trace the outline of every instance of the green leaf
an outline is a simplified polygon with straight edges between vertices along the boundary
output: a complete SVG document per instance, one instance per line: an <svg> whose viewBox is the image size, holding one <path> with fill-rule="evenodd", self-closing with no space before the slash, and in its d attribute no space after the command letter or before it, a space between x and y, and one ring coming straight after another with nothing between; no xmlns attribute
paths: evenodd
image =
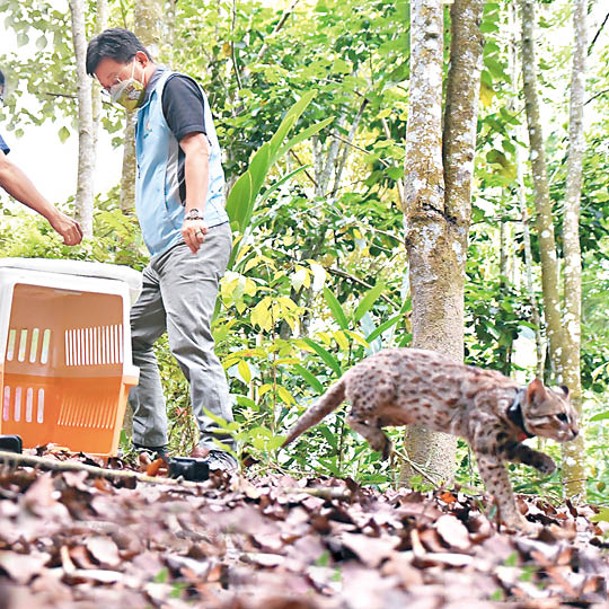
<svg viewBox="0 0 609 609"><path fill-rule="evenodd" d="M602 508L598 514L596 514L588 519L592 522L609 522L609 508Z"/></svg>
<svg viewBox="0 0 609 609"><path fill-rule="evenodd" d="M380 325L372 332L367 336L366 335L366 340L370 343L383 334L387 330L397 323L404 316L401 314L399 314L386 321Z"/></svg>
<svg viewBox="0 0 609 609"><path fill-rule="evenodd" d="M309 165L303 165L292 171L286 174L265 191L260 200L260 204L264 202L269 196L285 183L289 181L293 178L298 174L308 169Z"/></svg>
<svg viewBox="0 0 609 609"><path fill-rule="evenodd" d="M246 384L250 384L252 377L251 371L247 361L242 359L238 364L237 369L241 377Z"/></svg>
<svg viewBox="0 0 609 609"><path fill-rule="evenodd" d="M318 123L313 125L302 131L297 135L290 139L280 150L278 156L282 156L284 154L297 144L308 139L322 130L327 126L334 121L334 117L329 117Z"/></svg>
<svg viewBox="0 0 609 609"><path fill-rule="evenodd" d="M304 338L303 341L306 344L316 353L320 356L323 361L335 372L338 377L342 376L342 370L339 361L329 352L323 347L310 338Z"/></svg>
<svg viewBox="0 0 609 609"><path fill-rule="evenodd" d="M347 330L349 325L347 317L341 305L337 299L334 295L328 288L323 288L323 294L325 299L336 321L342 329Z"/></svg>
<svg viewBox="0 0 609 609"><path fill-rule="evenodd" d="M379 282L374 287L370 289L362 299L356 308L353 317L355 321L359 321L366 312L370 311L374 304L378 299L385 288L385 284L383 282Z"/></svg>
<svg viewBox="0 0 609 609"><path fill-rule="evenodd" d="M318 394L322 394L325 388L321 381L306 368L300 364L294 364L293 368Z"/></svg>
<svg viewBox="0 0 609 609"><path fill-rule="evenodd" d="M252 196L252 178L250 173L246 172L240 176L232 188L227 199L226 208L227 213L231 221L231 226L242 234L247 226L246 219L251 215L248 209Z"/></svg>
<svg viewBox="0 0 609 609"><path fill-rule="evenodd" d="M250 172L252 180L252 185L251 194L253 199L261 189L271 164L271 147L269 143L265 143L254 155L250 163L248 171ZM253 210L253 200L250 200L250 215Z"/></svg>
<svg viewBox="0 0 609 609"><path fill-rule="evenodd" d="M331 447L335 450L338 450L338 437L326 426L319 426L319 430L321 434L326 440Z"/></svg>
<svg viewBox="0 0 609 609"><path fill-rule="evenodd" d="M64 126L63 126L59 129L58 134L59 138L62 143L66 141L70 136L70 132L68 128Z"/></svg>
<svg viewBox="0 0 609 609"><path fill-rule="evenodd" d="M288 130L298 119L317 94L317 90L313 89L302 96L288 111L276 133L271 140L271 144L273 148L278 149L281 142L285 136L281 134L285 127L289 125Z"/></svg>
<svg viewBox="0 0 609 609"><path fill-rule="evenodd" d="M609 411L605 411L605 412L600 413L593 416L590 419L591 422L595 422L609 419Z"/></svg>

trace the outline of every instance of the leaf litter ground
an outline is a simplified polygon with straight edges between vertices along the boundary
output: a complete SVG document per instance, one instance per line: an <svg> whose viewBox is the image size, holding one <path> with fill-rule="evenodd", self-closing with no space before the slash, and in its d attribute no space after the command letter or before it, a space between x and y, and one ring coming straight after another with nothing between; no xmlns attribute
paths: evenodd
<svg viewBox="0 0 609 609"><path fill-rule="evenodd" d="M453 490L419 493L406 490L380 492L338 479L297 479L284 475L248 477L220 474L202 484L184 483L160 477L155 483L107 478L84 471L43 471L39 468L0 464L0 609L102 608L119 605L126 608L293 609L415 609L499 607L545 608L564 607L608 607L609 546L603 524L592 523L596 510L567 502L558 508L533 497L518 497L522 512L544 527L533 538L499 531L485 516L485 498ZM47 452L44 456L60 463L93 462L84 456ZM125 467L115 459L111 465Z"/></svg>

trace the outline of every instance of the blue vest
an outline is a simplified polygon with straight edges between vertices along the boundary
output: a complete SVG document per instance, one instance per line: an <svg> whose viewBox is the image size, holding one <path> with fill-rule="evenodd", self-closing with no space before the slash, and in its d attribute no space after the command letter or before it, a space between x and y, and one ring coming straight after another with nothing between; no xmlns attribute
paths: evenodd
<svg viewBox="0 0 609 609"><path fill-rule="evenodd" d="M135 135L137 171L136 184L136 211L145 242L152 256L159 255L184 240L181 233L184 214L184 202L180 199L178 171L179 143L167 124L162 107L162 93L167 80L175 72L164 70L144 104L138 111ZM204 213L204 222L210 227L229 221L224 206L224 175L221 163L221 152L207 98L203 92L204 116L207 139L210 145L208 190Z"/></svg>
<svg viewBox="0 0 609 609"><path fill-rule="evenodd" d="M8 154L10 151L10 149L0 134L0 151L4 153L4 154Z"/></svg>

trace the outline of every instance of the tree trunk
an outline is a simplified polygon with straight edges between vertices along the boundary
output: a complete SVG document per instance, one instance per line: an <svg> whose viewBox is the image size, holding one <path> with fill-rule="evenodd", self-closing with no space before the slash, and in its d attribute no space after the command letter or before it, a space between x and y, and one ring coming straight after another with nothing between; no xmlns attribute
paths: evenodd
<svg viewBox="0 0 609 609"><path fill-rule="evenodd" d="M564 343L562 355L563 382L569 387L571 400L580 415L582 411L581 396L580 352L581 348L581 299L582 295L581 276L581 253L579 235L580 205L585 144L583 120L583 111L585 91L585 68L587 37L586 22L586 0L573 0L573 26L574 34L569 127L569 142L564 226L563 230L565 263L564 268L565 293L563 322L564 332ZM563 466L562 471L565 494L569 497L581 497L585 495L584 446L583 436L581 435L573 442L563 445Z"/></svg>
<svg viewBox="0 0 609 609"><path fill-rule="evenodd" d="M413 346L438 351L457 361L463 361L464 279L468 231L471 212L471 194L482 45L479 27L483 4L482 0L456 0L451 7L451 65L448 78L444 130L442 126L443 6L442 0L412 0L411 5L411 65L409 115L406 139L405 234L413 308ZM406 429L406 444L410 458L434 477L445 481L453 478L455 467L456 438L447 435L434 433L418 425ZM404 481L416 473L407 467L400 478Z"/></svg>
<svg viewBox="0 0 609 609"><path fill-rule="evenodd" d="M518 145L515 150L516 180L516 188L520 214L520 222L522 230L524 261L524 271L527 296L531 312L531 320L535 327L536 363L536 376L542 379L545 361L545 351L542 333L542 322L533 279L533 260L530 231L530 218L525 189L523 159L520 148ZM512 91L514 99L518 99L519 90L517 89L518 75L518 8L516 3L512 3L510 7L510 70L512 85ZM515 102L510 101L509 108L513 113L517 111ZM523 139L521 131L520 125L517 129L517 136L519 140Z"/></svg>
<svg viewBox="0 0 609 609"><path fill-rule="evenodd" d="M92 110L93 130L93 134L95 150L97 150L97 146L99 137L99 130L101 118L102 104L101 90L97 82L93 82L91 86ZM108 8L107 0L97 0L96 5L96 10L95 33L99 34L106 28Z"/></svg>
<svg viewBox="0 0 609 609"><path fill-rule="evenodd" d="M535 204L537 217L536 221L538 234L541 264L542 285L547 334L549 345L551 365L557 381L562 379L561 350L564 343L562 335L561 305L559 295L559 271L556 250L552 203L550 199L544 141L540 117L534 46L535 16L535 0L521 0L521 23L523 84L530 148L530 157L533 181Z"/></svg>
<svg viewBox="0 0 609 609"><path fill-rule="evenodd" d="M135 114L132 112L127 112L124 132L123 155L120 196L120 207L123 213L128 214L133 212L135 205L135 189L136 171L135 148Z"/></svg>
<svg viewBox="0 0 609 609"><path fill-rule="evenodd" d="M78 110L78 122L79 144L77 185L76 198L76 217L80 223L85 237L91 237L93 233L94 181L94 173L96 154L96 142L93 115L93 109L91 91L91 83L87 75L85 66L86 48L85 15L85 8L83 0L70 0L70 8L73 44L75 52L77 72Z"/></svg>

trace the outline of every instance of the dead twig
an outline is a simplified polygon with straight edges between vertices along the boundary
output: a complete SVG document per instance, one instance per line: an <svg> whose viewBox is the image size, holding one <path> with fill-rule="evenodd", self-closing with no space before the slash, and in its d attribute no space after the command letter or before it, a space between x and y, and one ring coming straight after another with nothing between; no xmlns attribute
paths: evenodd
<svg viewBox="0 0 609 609"><path fill-rule="evenodd" d="M342 500L349 501L353 498L353 494L348 489L338 488L312 487L314 488L299 488L296 487L292 488L287 488L283 491L287 494L306 494L315 497L330 500Z"/></svg>
<svg viewBox="0 0 609 609"><path fill-rule="evenodd" d="M156 477L135 471L117 470L100 467L74 461L59 461L52 459L4 451L0 451L0 462L12 467L19 466L31 467L47 471L70 472L78 472L83 471L92 476L112 480L135 481L153 484L194 488L200 487L200 483L164 477Z"/></svg>
<svg viewBox="0 0 609 609"><path fill-rule="evenodd" d="M406 454L401 451L397 449L393 448L392 451L392 456L396 456L399 460L408 464L411 468L417 472L424 478L433 485L435 489L440 489L442 485L437 481L433 478L418 465L409 458Z"/></svg>

